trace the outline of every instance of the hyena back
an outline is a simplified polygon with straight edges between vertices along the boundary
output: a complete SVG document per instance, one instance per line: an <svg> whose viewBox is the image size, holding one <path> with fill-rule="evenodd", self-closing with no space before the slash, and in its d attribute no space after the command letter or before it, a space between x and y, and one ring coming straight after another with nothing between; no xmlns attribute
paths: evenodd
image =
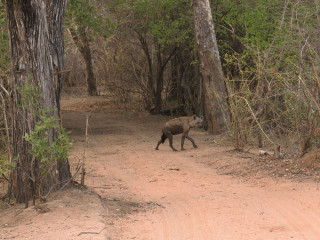
<svg viewBox="0 0 320 240"><path fill-rule="evenodd" d="M169 121L165 123L164 127L162 129L162 135L155 149L158 150L159 144L164 143L167 138L169 139L169 145L172 149L174 151L178 151L172 146L173 140L173 135L176 135L182 133L181 146L181 150L185 150L184 149L183 147L185 138L186 138L192 142L194 148L198 148L194 141L188 134L191 128L198 127L202 127L203 121L203 117L200 118L194 115L193 116L181 117L170 120Z"/></svg>

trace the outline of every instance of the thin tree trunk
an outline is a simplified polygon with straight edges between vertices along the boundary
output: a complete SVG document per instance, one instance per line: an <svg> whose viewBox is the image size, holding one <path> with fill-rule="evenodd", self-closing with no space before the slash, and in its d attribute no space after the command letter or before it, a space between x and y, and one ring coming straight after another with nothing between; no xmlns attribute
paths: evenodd
<svg viewBox="0 0 320 240"><path fill-rule="evenodd" d="M78 33L73 29L69 29L70 33L75 44L78 48L83 58L86 68L86 76L87 90L89 95L92 96L98 96L97 91L95 74L94 74L92 62L92 58L89 41L87 35L85 28L81 27L80 28L78 32Z"/></svg>
<svg viewBox="0 0 320 240"><path fill-rule="evenodd" d="M184 97L182 83L182 78L184 74L185 70L183 60L182 62L181 56L178 56L182 53L178 52L178 54L175 54L171 60L171 78L172 80L170 89L171 89L169 94L170 96L170 98L172 98L176 99L179 106L184 104Z"/></svg>
<svg viewBox="0 0 320 240"><path fill-rule="evenodd" d="M203 76L203 91L205 100L206 114L208 125L208 130L212 133L217 134L227 130L227 125L230 120L230 115L227 103L227 96L220 58L213 24L211 10L209 0L191 0L193 11L195 28L196 38L198 46L199 55L201 66L201 72Z"/></svg>
<svg viewBox="0 0 320 240"><path fill-rule="evenodd" d="M98 96L97 91L95 74L94 74L92 62L92 57L89 42L87 35L87 33L85 29L81 29L80 32L80 38L82 43L83 49L82 53L86 67L86 78L88 94L91 96Z"/></svg>
<svg viewBox="0 0 320 240"><path fill-rule="evenodd" d="M157 72L156 83L155 102L155 111L156 113L160 113L162 106L162 95L164 80L164 73L167 65L171 58L174 54L178 48L174 48L168 56L163 61L162 57L163 59L162 55L164 55L160 50L160 46L158 46L157 57Z"/></svg>
<svg viewBox="0 0 320 240"><path fill-rule="evenodd" d="M157 59L155 68L154 65L147 41L146 37L145 37L138 31L134 31L137 33L139 41L146 57L148 65L148 87L152 95L152 99L155 106L154 113L160 113L162 106L162 98L163 84L164 80L163 78L166 67L172 56L173 56L177 49L176 47L172 50L166 58L164 56L164 52L160 49L160 45L156 43L156 55ZM154 75L154 68L156 72Z"/></svg>
<svg viewBox="0 0 320 240"><path fill-rule="evenodd" d="M6 0L7 23L8 27L11 52L11 63L12 67L9 79L9 84L12 91L11 99L12 103L12 157L16 163L16 167L11 176L13 180L12 186L9 190L9 195L13 194L17 202L25 202L26 203L40 191L45 194L60 181L64 181L70 178L69 164L67 160L53 166L44 178L40 189L36 188L35 180L42 174L39 168L40 159L33 159L30 153L31 147L24 137L26 133L30 134L33 130L38 117L35 112L35 107L25 101L25 90L28 83L33 90L37 91L41 100L39 104L42 109L48 109L48 117L53 116L59 117L59 103L61 91L61 75L55 73L63 70L63 24L65 4L65 0L56 1L42 0ZM57 135L57 130L53 128L48 132L48 145Z"/></svg>
<svg viewBox="0 0 320 240"><path fill-rule="evenodd" d="M154 85L154 79L153 66L152 59L148 44L147 39L138 31L134 31L137 33L139 41L141 45L141 47L146 57L148 67L148 71L147 78L148 78L147 87L148 95L152 96L150 98L151 101L147 110L150 111L152 108L152 104L156 102L156 88Z"/></svg>
<svg viewBox="0 0 320 240"><path fill-rule="evenodd" d="M161 68L156 79L156 83L157 89L156 87L155 102L155 112L159 114L162 108L162 99L163 83L163 72Z"/></svg>

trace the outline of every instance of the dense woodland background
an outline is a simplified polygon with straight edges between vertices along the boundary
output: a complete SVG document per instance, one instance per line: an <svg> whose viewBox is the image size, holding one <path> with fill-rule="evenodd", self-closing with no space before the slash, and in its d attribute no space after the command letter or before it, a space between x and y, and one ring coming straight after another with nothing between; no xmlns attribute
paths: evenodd
<svg viewBox="0 0 320 240"><path fill-rule="evenodd" d="M280 147L295 155L303 155L311 148L319 148L320 80L320 2L316 0L216 0L210 1L213 20L224 76L231 119L227 133L234 141L235 148L242 151L249 143L261 147L265 146ZM203 88L203 76L200 69L199 56L196 43L192 7L189 0L151 0L145 1L123 0L73 0L67 2L64 25L65 57L64 78L62 87L64 94L80 94L85 90L87 94L111 97L120 103L125 108L134 106L137 110L144 110L153 114L198 115L205 115ZM9 150L11 121L7 109L10 104L8 100L8 76L10 69L10 55L4 2L0 1L0 53L1 141L0 178L8 179L9 170L16 166L6 157Z"/></svg>

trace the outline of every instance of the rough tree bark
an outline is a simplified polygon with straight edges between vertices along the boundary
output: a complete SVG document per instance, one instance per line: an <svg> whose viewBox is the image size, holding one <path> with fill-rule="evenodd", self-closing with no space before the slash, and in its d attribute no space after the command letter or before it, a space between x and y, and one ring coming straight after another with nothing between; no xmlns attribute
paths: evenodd
<svg viewBox="0 0 320 240"><path fill-rule="evenodd" d="M89 41L88 38L86 28L81 26L78 31L75 30L71 28L69 28L70 33L75 44L78 48L83 58L86 68L86 74L87 90L89 95L92 96L98 96L97 91L95 74L94 74L92 62L92 58Z"/></svg>
<svg viewBox="0 0 320 240"><path fill-rule="evenodd" d="M59 117L59 103L61 91L61 83L62 77L59 73L63 68L63 55L64 51L63 38L63 27L64 13L66 0L5 0L10 47L11 51L11 72L9 78L11 94L12 108L12 155L16 165L11 176L12 184L9 188L8 194L14 197L18 203L25 202L27 207L28 201L37 194L46 194L61 181L65 181L71 177L69 164L67 160L55 164L44 178L42 183L35 183L32 179L36 179L41 173L39 166L40 159L33 160L30 153L31 146L24 138L26 133L30 134L33 129L38 118L35 113L34 106L30 106L31 104L24 102L23 90L27 84L31 85L34 89L38 89L38 94L40 97L40 107L43 109L48 109L48 117L53 116ZM48 145L57 135L57 130L53 128L48 132Z"/></svg>
<svg viewBox="0 0 320 240"><path fill-rule="evenodd" d="M193 11L196 37L201 67L201 72L203 76L203 90L205 102L206 116L208 123L208 130L212 133L217 134L226 131L228 122L230 121L230 115L227 102L227 97L225 85L219 53L215 34L209 0L191 0Z"/></svg>

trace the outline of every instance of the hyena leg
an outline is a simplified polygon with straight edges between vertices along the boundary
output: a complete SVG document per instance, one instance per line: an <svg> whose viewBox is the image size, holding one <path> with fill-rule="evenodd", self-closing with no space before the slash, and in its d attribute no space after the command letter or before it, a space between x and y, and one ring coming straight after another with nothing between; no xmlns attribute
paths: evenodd
<svg viewBox="0 0 320 240"><path fill-rule="evenodd" d="M186 150L183 148L184 144L184 143L186 136L185 134L182 134L181 143L181 150Z"/></svg>
<svg viewBox="0 0 320 240"><path fill-rule="evenodd" d="M158 141L158 143L155 149L156 150L160 150L158 149L159 145L163 142L162 141L163 140Z"/></svg>
<svg viewBox="0 0 320 240"><path fill-rule="evenodd" d="M178 150L174 148L173 145L173 136L170 131L164 131L165 136L169 139L169 146L173 149L171 150L176 151Z"/></svg>
<svg viewBox="0 0 320 240"><path fill-rule="evenodd" d="M168 137L169 141L169 144L173 151L177 151L178 150L174 148L173 145L173 137L171 133Z"/></svg>
<svg viewBox="0 0 320 240"><path fill-rule="evenodd" d="M198 147L195 143L193 139L188 135L185 136L185 137L192 142L194 148L198 148Z"/></svg>

